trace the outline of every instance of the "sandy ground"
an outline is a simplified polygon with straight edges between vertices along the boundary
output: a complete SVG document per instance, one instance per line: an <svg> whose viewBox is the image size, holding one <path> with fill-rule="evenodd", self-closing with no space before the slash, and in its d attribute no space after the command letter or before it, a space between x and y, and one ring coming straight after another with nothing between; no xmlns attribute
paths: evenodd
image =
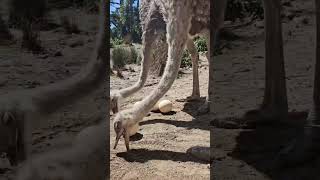
<svg viewBox="0 0 320 180"><path fill-rule="evenodd" d="M295 135L295 129L291 129L287 127L263 127L255 129L222 129L212 127L211 145L212 144L214 160L212 164L212 179L218 180L222 179L253 180L304 180L319 179L319 161L315 159L293 167L288 166L280 169L270 170L273 166L273 160L277 154ZM232 49L227 51L222 55L216 57L215 72L215 98L214 102L216 109L215 117L222 117L239 116L249 110L255 109L262 102L264 86L264 52L263 31L257 30L253 25L235 31L233 31L246 39L231 42ZM291 20L283 19L283 35L288 99L289 105L289 111L307 111L312 102L312 92L315 57L315 21L313 1L292 1L292 7L285 7L286 11L300 12Z"/></svg>
<svg viewBox="0 0 320 180"><path fill-rule="evenodd" d="M209 147L210 143L209 121L202 119L194 118L195 109L202 102L187 104L175 100L182 99L190 95L192 91L192 77L189 70L183 74L178 78L169 92L165 95L164 99L168 99L172 101L174 107L173 112L169 115L163 115L160 113L153 113L140 122L139 137L136 141L131 141L131 147L133 150L127 153L122 139L116 150L112 150L115 136L113 128L111 131L111 142L110 146L111 158L111 179L208 179L210 174L209 167L209 163L203 162L191 157L186 154L187 149L197 145ZM133 105L136 101L142 98L153 89L155 88L160 78L149 78L145 88L134 96L127 99L122 108L128 108ZM111 76L111 89L118 89L124 85L128 86L134 83L138 77L140 71L136 70L134 73L125 72L124 75L129 80L121 80ZM112 123L109 127L113 127Z"/></svg>

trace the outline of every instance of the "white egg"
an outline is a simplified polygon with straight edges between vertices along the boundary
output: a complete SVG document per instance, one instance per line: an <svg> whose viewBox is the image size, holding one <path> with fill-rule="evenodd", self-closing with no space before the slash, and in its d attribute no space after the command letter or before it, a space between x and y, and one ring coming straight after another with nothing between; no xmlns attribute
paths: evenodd
<svg viewBox="0 0 320 180"><path fill-rule="evenodd" d="M165 113L171 112L172 110L173 105L171 101L167 100L163 100L161 101L160 101L158 106L160 111L160 112Z"/></svg>

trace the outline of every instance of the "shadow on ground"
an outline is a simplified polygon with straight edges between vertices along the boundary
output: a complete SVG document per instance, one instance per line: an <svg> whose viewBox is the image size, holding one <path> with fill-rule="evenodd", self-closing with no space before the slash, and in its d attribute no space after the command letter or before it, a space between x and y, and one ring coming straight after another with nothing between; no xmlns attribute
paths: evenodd
<svg viewBox="0 0 320 180"><path fill-rule="evenodd" d="M320 158L316 157L312 159L308 159L298 164L282 164L276 163L276 157L279 157L279 152L285 148L289 143L296 138L298 133L301 132L301 128L294 127L269 125L269 126L263 125L265 126L258 126L254 129L239 129L237 133L230 133L231 138L224 138L225 144L219 142L211 141L211 147L214 155L213 163L212 165L215 179L225 176L225 174L221 175L216 170L230 166L228 167L234 166L230 170L231 174L234 171L244 171L240 175L239 179L252 179L263 180L267 179L278 180L309 180L320 179ZM213 128L211 132L212 137L219 137L219 129ZM254 177L257 174L264 174L265 177L258 176ZM232 142L234 146L230 149ZM299 119L302 121L305 119ZM234 139L234 143L231 139Z"/></svg>
<svg viewBox="0 0 320 180"><path fill-rule="evenodd" d="M186 153L180 152L175 152L163 150L158 150L138 149L133 149L128 152L125 152L117 153L117 156L120 157L124 158L126 161L131 162L137 162L144 163L150 160L169 160L179 162L195 162L199 163L208 164L205 162L197 159L191 156Z"/></svg>

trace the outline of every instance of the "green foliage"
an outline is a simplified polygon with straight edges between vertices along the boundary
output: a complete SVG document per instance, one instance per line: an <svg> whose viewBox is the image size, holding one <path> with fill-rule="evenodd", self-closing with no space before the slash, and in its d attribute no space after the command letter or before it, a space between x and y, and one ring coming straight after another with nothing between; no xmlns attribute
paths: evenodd
<svg viewBox="0 0 320 180"><path fill-rule="evenodd" d="M111 37L113 38L117 38L121 39L125 37L126 35L130 35L132 39L133 42L141 42L142 31L141 29L139 15L139 11L138 0L123 0L118 3L121 4L117 7L115 11L111 12L110 17L110 21L112 25L111 33ZM110 3L115 7L114 5L115 1Z"/></svg>
<svg viewBox="0 0 320 180"><path fill-rule="evenodd" d="M128 55L125 49L119 46L118 46L114 48L112 52L112 58L114 65L115 66L119 68L121 68L125 66L126 65L126 61L128 57Z"/></svg>
<svg viewBox="0 0 320 180"><path fill-rule="evenodd" d="M141 59L139 60L138 56L139 57L137 50L133 47L130 47L130 57L131 61L129 62L137 64L140 63Z"/></svg>
<svg viewBox="0 0 320 180"><path fill-rule="evenodd" d="M137 51L134 47L129 47L131 48L121 46L117 46L113 49L112 54L112 58L114 66L118 68L122 68L127 64L129 64L140 63L141 59Z"/></svg>
<svg viewBox="0 0 320 180"><path fill-rule="evenodd" d="M198 52L203 52L207 51L207 46L205 38L201 37L197 37L194 41L196 47Z"/></svg>
<svg viewBox="0 0 320 180"><path fill-rule="evenodd" d="M118 38L112 38L110 43L111 45L111 47L115 47L120 45L123 44L123 40Z"/></svg>
<svg viewBox="0 0 320 180"><path fill-rule="evenodd" d="M206 41L205 38L201 37L196 37L194 40L194 42L198 52L206 52L208 50L207 47ZM192 63L191 56L188 50L184 50L182 57L181 64L180 68L191 67L192 65Z"/></svg>
<svg viewBox="0 0 320 180"><path fill-rule="evenodd" d="M258 18L262 19L264 14L263 13L263 9L261 0L228 0L227 8L226 13L225 19L227 20L234 21L238 18L242 18L251 16L254 18Z"/></svg>
<svg viewBox="0 0 320 180"><path fill-rule="evenodd" d="M192 62L190 52L189 54L188 50L184 50L182 57L180 68L181 66L181 68L190 67L192 66Z"/></svg>

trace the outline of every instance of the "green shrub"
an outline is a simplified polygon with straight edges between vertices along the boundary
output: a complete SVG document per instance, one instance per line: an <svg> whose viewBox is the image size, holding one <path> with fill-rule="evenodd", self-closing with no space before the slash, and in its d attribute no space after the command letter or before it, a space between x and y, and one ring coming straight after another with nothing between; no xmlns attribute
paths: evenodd
<svg viewBox="0 0 320 180"><path fill-rule="evenodd" d="M207 46L205 38L199 37L197 37L194 41L196 47L198 52L203 52L207 51Z"/></svg>
<svg viewBox="0 0 320 180"><path fill-rule="evenodd" d="M119 47L115 47L112 52L112 59L115 67L119 68L123 68L126 64L127 58L128 58L128 54L124 48L117 46Z"/></svg>
<svg viewBox="0 0 320 180"><path fill-rule="evenodd" d="M131 58L130 63L139 64L141 60L141 57L139 61L139 56L137 51L135 47L130 47L130 55L131 53L130 60Z"/></svg>
<svg viewBox="0 0 320 180"><path fill-rule="evenodd" d="M111 41L110 45L111 43L111 47L115 47L120 45L123 44L124 41L122 39L116 38L112 38Z"/></svg>
<svg viewBox="0 0 320 180"><path fill-rule="evenodd" d="M190 67L192 66L192 62L190 52L189 54L188 50L184 50L182 57L180 68L181 66L181 68Z"/></svg>
<svg viewBox="0 0 320 180"><path fill-rule="evenodd" d="M123 68L125 65L130 64L136 64L140 63L141 59L137 51L134 47L129 47L131 48L121 46L117 46L113 49L112 54L112 58L114 66L118 68Z"/></svg>

